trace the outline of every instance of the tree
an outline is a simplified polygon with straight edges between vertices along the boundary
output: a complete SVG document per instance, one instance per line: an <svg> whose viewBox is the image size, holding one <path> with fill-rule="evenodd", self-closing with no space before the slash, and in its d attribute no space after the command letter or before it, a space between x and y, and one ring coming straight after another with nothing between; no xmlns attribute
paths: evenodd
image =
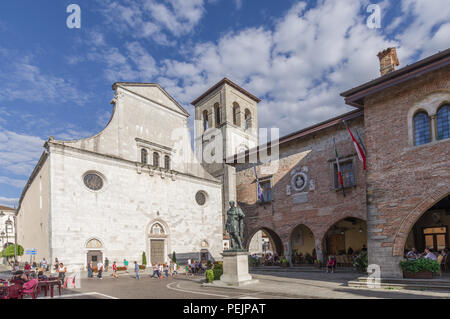
<svg viewBox="0 0 450 319"><path fill-rule="evenodd" d="M147 261L145 252L143 252L142 255L142 265L146 265L147 263Z"/></svg>
<svg viewBox="0 0 450 319"><path fill-rule="evenodd" d="M176 254L174 250L172 256L172 260L175 264L176 262Z"/></svg>
<svg viewBox="0 0 450 319"><path fill-rule="evenodd" d="M0 257L5 257L7 258L14 257L15 253L15 245L13 244L7 247L0 253ZM24 249L22 246L18 245L17 244L16 255L18 256L22 256L24 253Z"/></svg>

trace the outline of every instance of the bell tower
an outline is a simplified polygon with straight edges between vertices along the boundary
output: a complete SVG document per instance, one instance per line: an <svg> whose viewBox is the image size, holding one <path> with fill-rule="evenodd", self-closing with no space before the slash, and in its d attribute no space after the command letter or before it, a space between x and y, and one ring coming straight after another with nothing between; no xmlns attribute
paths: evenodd
<svg viewBox="0 0 450 319"><path fill-rule="evenodd" d="M222 180L223 198L223 211L224 225L229 200L236 200L236 185L235 168L225 163L226 158L253 148L258 145L258 120L257 105L261 100L225 77L191 103L195 108L195 146L197 158L201 160L202 164L211 175Z"/></svg>

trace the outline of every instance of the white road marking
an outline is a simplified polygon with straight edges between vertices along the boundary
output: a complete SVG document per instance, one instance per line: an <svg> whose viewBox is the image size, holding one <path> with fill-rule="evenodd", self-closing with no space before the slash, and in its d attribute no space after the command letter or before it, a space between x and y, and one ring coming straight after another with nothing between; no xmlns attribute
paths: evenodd
<svg viewBox="0 0 450 319"><path fill-rule="evenodd" d="M88 293L70 294L58 296L55 295L53 298L49 296L45 297L38 297L38 299L52 299L77 297L84 296L90 296L97 295L102 296L106 298L113 299L120 299L118 298L100 293L96 292L90 292Z"/></svg>
<svg viewBox="0 0 450 319"><path fill-rule="evenodd" d="M214 294L210 293L194 291L190 290L186 290L182 289L181 288L177 282L173 282L175 283L171 283L166 286L169 289L181 292L188 293L198 294L205 295L220 297L225 298L229 298L229 296L227 295ZM171 286L175 284L176 284L176 288L175 288Z"/></svg>

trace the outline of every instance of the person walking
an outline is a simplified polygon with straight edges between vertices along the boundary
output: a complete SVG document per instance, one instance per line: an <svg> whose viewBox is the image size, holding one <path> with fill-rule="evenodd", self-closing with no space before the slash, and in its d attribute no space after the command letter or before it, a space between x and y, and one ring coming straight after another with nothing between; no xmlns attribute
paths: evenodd
<svg viewBox="0 0 450 319"><path fill-rule="evenodd" d="M136 279L140 279L139 274L139 266L137 262L135 261L134 260L134 265L135 277Z"/></svg>
<svg viewBox="0 0 450 319"><path fill-rule="evenodd" d="M117 271L117 266L115 261L114 261L112 266L113 276L113 277L117 279L118 278Z"/></svg>
<svg viewBox="0 0 450 319"><path fill-rule="evenodd" d="M163 269L164 271L163 267L163 264L159 264L158 267L159 278L163 278Z"/></svg>
<svg viewBox="0 0 450 319"><path fill-rule="evenodd" d="M109 260L106 256L105 258L104 264L105 272L109 271L108 270L109 264Z"/></svg>
<svg viewBox="0 0 450 319"><path fill-rule="evenodd" d="M88 278L93 278L93 264L91 260L88 264L87 268L88 272Z"/></svg>
<svg viewBox="0 0 450 319"><path fill-rule="evenodd" d="M125 259L124 258L123 262L125 269L126 267L126 271L128 274L128 268L129 262Z"/></svg>
<svg viewBox="0 0 450 319"><path fill-rule="evenodd" d="M100 279L102 279L102 275L104 268L104 266L102 262L100 260L97 264L98 273L97 277Z"/></svg>
<svg viewBox="0 0 450 319"><path fill-rule="evenodd" d="M172 268L172 277L173 277L178 274L178 266L176 262L174 262L171 264Z"/></svg>
<svg viewBox="0 0 450 319"><path fill-rule="evenodd" d="M152 266L153 272L151 276L152 279L154 277L159 278L158 272L158 268L156 264L153 264Z"/></svg>
<svg viewBox="0 0 450 319"><path fill-rule="evenodd" d="M168 264L164 264L164 273L167 279L169 276L169 268Z"/></svg>

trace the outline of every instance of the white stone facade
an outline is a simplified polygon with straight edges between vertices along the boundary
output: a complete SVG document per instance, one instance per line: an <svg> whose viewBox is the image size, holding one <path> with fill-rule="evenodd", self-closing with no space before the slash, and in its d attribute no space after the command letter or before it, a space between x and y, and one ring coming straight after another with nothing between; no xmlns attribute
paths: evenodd
<svg viewBox="0 0 450 319"><path fill-rule="evenodd" d="M103 131L90 138L74 141L58 141L50 138L46 145L48 155L43 166L48 166L49 183L43 183L49 192L43 202L48 202L48 209L31 211L20 207L39 206L40 196L27 194L39 180L39 172L33 173L20 201L19 220L26 221L29 214L40 214L47 230L40 240L49 246L38 251L38 260L44 257L48 260L55 258L72 268L81 268L86 266L89 240L97 239L101 244L102 257L120 263L125 258L131 263L136 260L140 265L144 251L147 258L147 264L151 263L151 239L164 240L164 262L175 250L179 262L189 258L200 259L200 252L208 251L212 260L221 259L222 245L222 202L221 183L206 172L194 159L188 138L181 144L179 136L181 132L187 132L187 112L156 84L116 83L115 88L114 110L111 120ZM20 243L26 248L35 248L28 238L42 229L42 223L24 223L18 228ZM103 187L96 191L90 190L82 179L88 172L97 174L103 179ZM156 222L161 226L163 235L151 235L151 228ZM198 205L196 195L200 190L206 197L205 205ZM141 149L148 151L147 163L141 163ZM154 151L159 154L159 162L156 167L152 161ZM170 156L170 168L164 168L164 156Z"/></svg>

